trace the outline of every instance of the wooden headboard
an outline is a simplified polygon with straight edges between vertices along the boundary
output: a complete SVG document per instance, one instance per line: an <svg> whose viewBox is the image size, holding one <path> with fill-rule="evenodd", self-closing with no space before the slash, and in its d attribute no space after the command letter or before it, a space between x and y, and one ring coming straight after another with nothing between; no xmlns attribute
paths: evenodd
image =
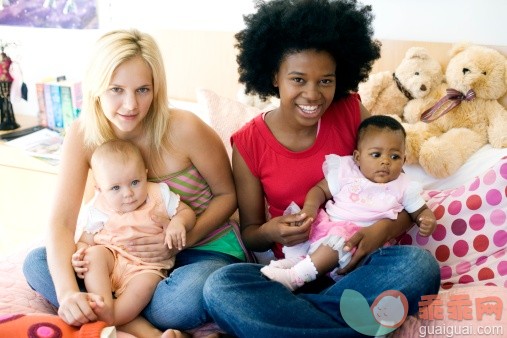
<svg viewBox="0 0 507 338"><path fill-rule="evenodd" d="M198 87L210 89L222 96L235 99L239 89L236 59L237 51L235 47L234 32L206 31L190 31L161 30L150 32L159 43L165 62L170 97L181 100L196 101L195 92ZM425 47L441 64L444 70L448 60L448 52L453 44L449 43L391 40L382 40L381 58L375 63L372 72L395 69L408 49L415 46ZM487 46L498 50L507 56L507 46ZM501 100L503 105L507 107L507 94Z"/></svg>

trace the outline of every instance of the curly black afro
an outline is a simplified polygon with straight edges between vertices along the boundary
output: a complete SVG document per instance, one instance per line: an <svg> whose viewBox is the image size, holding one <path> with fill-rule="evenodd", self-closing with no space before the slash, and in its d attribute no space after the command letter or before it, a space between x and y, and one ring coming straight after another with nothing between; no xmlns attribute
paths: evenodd
<svg viewBox="0 0 507 338"><path fill-rule="evenodd" d="M358 83L366 79L375 60L380 57L380 42L373 39L373 30L371 25L373 18L371 6L364 6L353 0L274 0L256 2L257 13L243 16L247 27L235 35L237 42L235 46L239 51L237 58L240 82L245 84L245 92L257 94L263 99L279 95L278 88L273 86L273 78L286 55L310 49L328 52L333 56L337 66L336 73L336 89L334 100L344 97L351 91L357 90Z"/></svg>

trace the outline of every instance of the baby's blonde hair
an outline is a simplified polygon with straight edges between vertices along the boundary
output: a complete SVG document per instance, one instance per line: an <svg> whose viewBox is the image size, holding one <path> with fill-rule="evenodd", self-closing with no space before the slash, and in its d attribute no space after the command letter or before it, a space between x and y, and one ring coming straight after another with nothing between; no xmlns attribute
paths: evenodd
<svg viewBox="0 0 507 338"><path fill-rule="evenodd" d="M134 161L141 163L146 168L141 152L138 147L129 141L116 139L107 141L96 148L93 153L90 162L92 170L98 170L107 166L107 163L111 161L120 161L122 164Z"/></svg>
<svg viewBox="0 0 507 338"><path fill-rule="evenodd" d="M109 140L116 138L110 124L105 116L100 103L100 95L104 93L110 84L111 79L116 69L125 62L139 56L143 59L152 71L153 85L153 100L148 112L142 123L145 134L151 147L149 156L160 156L162 148L166 147L169 141L166 135L170 116L170 111L168 105L168 98L164 64L158 45L152 36L134 29L129 30L114 30L103 35L97 42L94 48L88 69L83 80L83 106L81 118L84 131L85 146L92 149Z"/></svg>

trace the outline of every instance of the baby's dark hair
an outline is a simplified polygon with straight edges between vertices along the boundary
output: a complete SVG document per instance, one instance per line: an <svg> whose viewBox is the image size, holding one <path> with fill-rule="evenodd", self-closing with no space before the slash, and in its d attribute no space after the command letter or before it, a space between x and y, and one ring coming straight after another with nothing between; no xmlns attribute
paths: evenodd
<svg viewBox="0 0 507 338"><path fill-rule="evenodd" d="M239 52L237 59L240 82L244 84L246 93L258 94L262 99L272 96L279 96L278 88L273 85L273 79L283 60L289 54L306 50L326 51L333 57L336 64L336 88L334 100L344 97L351 91L356 91L359 83L367 78L374 61L380 57L380 42L372 38L373 34L372 22L373 18L371 6L362 6L355 0L274 0L266 2L258 0L256 4L257 12L243 17L247 27L235 35Z"/></svg>
<svg viewBox="0 0 507 338"><path fill-rule="evenodd" d="M373 115L363 120L360 124L358 128L356 144L358 144L366 132L370 127L374 127L380 129L388 129L395 132L400 131L403 136L404 141L406 137L406 132L402 124L395 119L389 116L383 115Z"/></svg>

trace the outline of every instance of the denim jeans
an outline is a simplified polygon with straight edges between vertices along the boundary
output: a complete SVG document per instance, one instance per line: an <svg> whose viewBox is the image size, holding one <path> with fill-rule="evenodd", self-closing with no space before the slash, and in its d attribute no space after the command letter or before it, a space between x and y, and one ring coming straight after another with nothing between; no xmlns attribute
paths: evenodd
<svg viewBox="0 0 507 338"><path fill-rule="evenodd" d="M345 289L352 289L362 294L370 305L385 290L398 290L406 296L409 307L408 314L418 313L421 295L430 295L438 293L440 282L440 273L438 264L432 255L423 249L409 246L393 246L377 250L365 258L357 268L320 293L313 294L305 293L293 294L280 283L272 281L263 276L260 271L261 265L244 263L227 266L213 273L208 279L204 287L205 307L218 325L228 333L241 337L345 337L362 336L346 324L340 313L340 297Z"/></svg>
<svg viewBox="0 0 507 338"><path fill-rule="evenodd" d="M202 290L205 282L209 275L220 268L240 261L236 258L230 255L209 251L188 249L179 253L176 257L175 267L167 278L161 281L157 287L151 301L142 312L145 318L158 328L164 330L170 328L185 330L193 329L211 321L211 319L204 309L204 303ZM58 303L54 286L48 268L45 248L38 248L31 251L24 260L23 271L29 285L57 307ZM85 292L83 280L78 280L81 290Z"/></svg>

